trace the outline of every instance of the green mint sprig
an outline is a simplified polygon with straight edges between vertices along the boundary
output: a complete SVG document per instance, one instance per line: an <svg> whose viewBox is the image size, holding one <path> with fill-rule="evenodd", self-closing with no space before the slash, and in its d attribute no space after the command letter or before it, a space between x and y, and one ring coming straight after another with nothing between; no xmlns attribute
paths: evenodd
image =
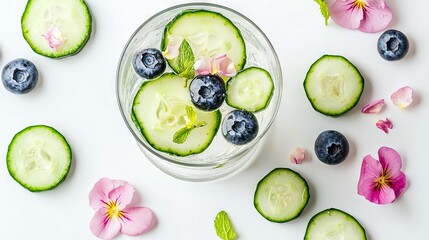
<svg viewBox="0 0 429 240"><path fill-rule="evenodd" d="M330 14L329 9L325 1L326 0L314 0L315 2L319 4L320 8L320 11L325 20L325 25L328 25L328 19L330 18Z"/></svg>
<svg viewBox="0 0 429 240"><path fill-rule="evenodd" d="M194 66L195 62L195 58L192 50L189 44L186 40L183 40L179 48L179 54L175 61L176 61L176 63L178 75L186 79L192 79L195 75Z"/></svg>
<svg viewBox="0 0 429 240"><path fill-rule="evenodd" d="M193 108L193 107L190 106L186 106L186 116L188 120L188 123L182 128L177 131L173 136L173 142L179 144L183 144L186 140L192 131L193 130L197 128L205 126L208 122L202 122L196 123L197 118L196 113Z"/></svg>
<svg viewBox="0 0 429 240"><path fill-rule="evenodd" d="M217 236L219 237L223 240L233 240L235 239L237 235L227 214L225 211L220 211L217 215L214 221L214 225L216 230Z"/></svg>

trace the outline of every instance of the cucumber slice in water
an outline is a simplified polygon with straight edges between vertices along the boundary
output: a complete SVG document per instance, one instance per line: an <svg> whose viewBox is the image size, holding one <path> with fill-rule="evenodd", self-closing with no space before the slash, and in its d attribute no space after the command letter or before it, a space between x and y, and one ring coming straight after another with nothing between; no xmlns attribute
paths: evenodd
<svg viewBox="0 0 429 240"><path fill-rule="evenodd" d="M232 78L227 82L227 94L226 101L229 106L243 110L252 112L256 112L265 109L268 105L272 97L274 89L274 84L270 74L265 70L261 68L255 67L251 67L245 69Z"/></svg>
<svg viewBox="0 0 429 240"><path fill-rule="evenodd" d="M254 197L254 205L258 212L265 218L270 221L280 223L290 221L298 217L302 212L306 206L310 198L309 187L305 179L299 173L287 168L276 168L263 178L260 181L257 186Z"/></svg>
<svg viewBox="0 0 429 240"><path fill-rule="evenodd" d="M321 239L338 240L367 240L366 234L364 228L360 224L354 217L343 211L334 208L330 208L320 212L311 218L308 224L306 232L303 240L317 240Z"/></svg>
<svg viewBox="0 0 429 240"><path fill-rule="evenodd" d="M59 58L77 54L84 46L90 37L92 26L92 19L88 8L83 0L29 0L21 19L22 34L34 52L47 57L54 58Z"/></svg>
<svg viewBox="0 0 429 240"><path fill-rule="evenodd" d="M356 67L344 57L332 55L324 55L315 62L310 68L306 76L304 83L305 92L313 108L320 113L330 116L339 116L351 110L358 102L362 94L364 87L364 79Z"/></svg>
<svg viewBox="0 0 429 240"><path fill-rule="evenodd" d="M9 146L6 158L8 171L15 180L24 187L33 192L49 190L60 184L66 177L70 168L72 159L72 155L70 147L65 138L57 131L52 127L41 125L27 127L16 134L12 140Z"/></svg>
<svg viewBox="0 0 429 240"><path fill-rule="evenodd" d="M184 78L180 77L173 73L166 73L154 80L144 82L134 99L132 113L134 121L138 123L138 127L144 137L151 146L158 150L172 155L185 156L202 152L209 146L217 132L221 121L221 114L219 110L211 112L206 112L193 108L196 114L196 124L205 122L205 125L192 130L183 143L175 143L173 140L175 133L184 128L188 122L186 110L187 107L193 107L189 93L188 88L183 86Z"/></svg>
<svg viewBox="0 0 429 240"><path fill-rule="evenodd" d="M165 51L170 41L180 45L180 42L175 42L185 39L191 47L195 60L207 57L213 57L225 54L234 62L236 71L240 71L244 66L246 61L246 49L244 40L239 29L226 17L219 13L206 10L187 10L179 14L168 23L165 28L163 38L161 42L161 50ZM178 62L176 59L168 59L169 66L177 73L179 69Z"/></svg>

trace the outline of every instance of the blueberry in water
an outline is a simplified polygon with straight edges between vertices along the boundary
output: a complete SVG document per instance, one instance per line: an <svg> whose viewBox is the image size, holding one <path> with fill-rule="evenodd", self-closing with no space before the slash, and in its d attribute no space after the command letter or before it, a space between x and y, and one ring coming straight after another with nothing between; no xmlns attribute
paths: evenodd
<svg viewBox="0 0 429 240"><path fill-rule="evenodd" d="M207 74L209 75L199 75L194 78L191 82L189 86L191 100L196 107L201 110L206 111L211 111L215 110L221 106L224 101L226 94L226 90L225 83L223 79L217 75Z"/></svg>
<svg viewBox="0 0 429 240"><path fill-rule="evenodd" d="M2 71L2 81L5 88L9 91L16 94L22 94L27 93L33 89L36 85L38 81L38 72L36 66L30 61L26 59L19 58L12 61L5 65Z"/></svg>
<svg viewBox="0 0 429 240"><path fill-rule="evenodd" d="M222 124L222 133L226 140L236 145L243 145L252 141L257 135L259 128L257 119L253 113L245 111L239 110L234 110L227 114L224 118Z"/></svg>
<svg viewBox="0 0 429 240"><path fill-rule="evenodd" d="M343 162L346 158L349 152L349 145L347 140L345 136L338 132L333 130L329 130L321 133L317 138L315 142L315 147L314 145L316 155L321 162L331 165L335 165Z"/></svg>
<svg viewBox="0 0 429 240"><path fill-rule="evenodd" d="M386 31L379 37L377 47L380 56L389 61L393 61L402 59L407 53L409 48L409 43L407 38L401 31L391 29Z"/></svg>
<svg viewBox="0 0 429 240"><path fill-rule="evenodd" d="M161 75L165 71L166 67L166 62L162 54L158 49L153 48L149 48L141 51L137 53L133 62L133 67L136 73L140 76L147 79L153 79Z"/></svg>

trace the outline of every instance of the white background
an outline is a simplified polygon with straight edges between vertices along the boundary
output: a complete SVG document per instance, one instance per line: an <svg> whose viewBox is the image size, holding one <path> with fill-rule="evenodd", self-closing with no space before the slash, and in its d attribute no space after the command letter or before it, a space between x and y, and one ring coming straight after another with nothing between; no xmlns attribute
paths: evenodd
<svg viewBox="0 0 429 240"><path fill-rule="evenodd" d="M429 208L428 174L429 166L427 139L429 135L427 104L429 93L429 33L429 2L425 0L401 1L388 1L395 17L389 27L399 29L409 37L411 48L406 58L397 62L387 62L378 55L375 46L380 33L370 34L343 29L332 22L326 27L313 0L263 0L210 1L236 9L254 21L266 34L276 49L283 69L284 87L282 103L275 123L267 136L267 142L254 163L239 174L223 181L199 184L180 181L166 175L149 163L142 154L120 115L115 96L115 73L120 54L127 40L139 25L152 15L166 8L184 2L171 0L156 1L140 0L88 0L94 23L93 35L82 52L75 56L59 60L48 59L33 53L21 35L20 20L26 1L12 1L0 0L0 63L1 67L15 58L23 57L35 62L40 74L40 82L33 91L25 95L14 95L0 87L0 169L0 240L32 239L55 240L97 239L89 231L89 222L95 212L89 207L87 195L94 183L102 177L128 180L138 191L137 203L151 208L157 216L158 224L153 230L135 239L217 239L212 221L220 210L227 210L240 239L302 239L309 219L316 213L330 207L339 208L355 216L366 229L370 240L429 239L427 223ZM28 125L45 124L53 126L65 136L73 149L74 162L68 178L55 190L39 193L32 193L21 187L9 176L5 162L7 147L14 134ZM355 64L365 77L365 91L357 107L346 115L336 118L326 117L314 111L305 96L302 84L309 66L323 54L342 54ZM311 190L311 200L301 216L292 222L282 224L272 223L261 217L253 207L253 195L257 182L274 167L289 167L301 173L308 180ZM357 185L362 158L369 153L377 158L377 149L382 146L393 147L402 155L408 186L404 195L391 205L379 206L369 202L357 194ZM329 129L341 131L349 139L351 150L348 159L338 166L327 166L318 161L313 152L314 140L320 132ZM390 94L406 84L415 88L415 101L411 107L402 111L391 104ZM378 115L365 115L358 112L367 102L385 97L386 109ZM297 146L306 147L310 157L301 165L292 165L287 158ZM375 127L375 121L389 116L395 127L387 135ZM116 239L131 239L125 235Z"/></svg>

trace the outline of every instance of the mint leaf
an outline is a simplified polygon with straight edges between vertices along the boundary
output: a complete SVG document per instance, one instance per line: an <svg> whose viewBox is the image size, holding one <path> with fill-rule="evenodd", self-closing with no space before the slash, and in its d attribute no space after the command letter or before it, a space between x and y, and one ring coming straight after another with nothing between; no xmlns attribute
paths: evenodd
<svg viewBox="0 0 429 240"><path fill-rule="evenodd" d="M204 122L200 122L196 124L195 123L197 119L196 113L193 108L193 107L187 105L186 108L186 117L188 122L187 123L184 127L178 130L173 136L173 142L179 144L180 144L184 143L191 132L193 130L197 128L205 126L208 123Z"/></svg>
<svg viewBox="0 0 429 240"><path fill-rule="evenodd" d="M223 240L233 240L235 239L237 235L232 226L232 224L226 212L222 211L217 214L217 215L215 219L214 224L216 230L217 236L218 236Z"/></svg>
<svg viewBox="0 0 429 240"><path fill-rule="evenodd" d="M186 40L183 40L179 48L179 55L176 59L176 65L177 67L178 75L185 78L186 79L190 79L194 77L195 73L194 69L195 59L193 52L189 44Z"/></svg>
<svg viewBox="0 0 429 240"><path fill-rule="evenodd" d="M196 121L197 115L196 117L196 113L193 108L193 107L187 105L186 108L186 115L189 122L185 125L189 127L193 126Z"/></svg>
<svg viewBox="0 0 429 240"><path fill-rule="evenodd" d="M328 20L330 17L329 9L325 1L326 0L314 0L315 2L319 4L321 13L322 15L325 19L325 25L328 25Z"/></svg>

